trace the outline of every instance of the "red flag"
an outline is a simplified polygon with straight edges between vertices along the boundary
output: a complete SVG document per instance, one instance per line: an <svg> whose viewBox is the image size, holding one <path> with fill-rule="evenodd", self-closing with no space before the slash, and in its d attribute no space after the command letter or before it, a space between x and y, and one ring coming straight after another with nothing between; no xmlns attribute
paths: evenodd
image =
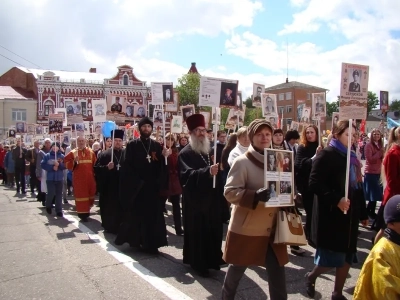
<svg viewBox="0 0 400 300"><path fill-rule="evenodd" d="M362 120L360 126L360 131L363 133L365 133L365 130L366 120Z"/></svg>
<svg viewBox="0 0 400 300"><path fill-rule="evenodd" d="M277 128L281 129L281 119L279 118L279 114L278 117Z"/></svg>
<svg viewBox="0 0 400 300"><path fill-rule="evenodd" d="M134 130L134 138L139 138L140 136L139 132L136 130L136 127Z"/></svg>

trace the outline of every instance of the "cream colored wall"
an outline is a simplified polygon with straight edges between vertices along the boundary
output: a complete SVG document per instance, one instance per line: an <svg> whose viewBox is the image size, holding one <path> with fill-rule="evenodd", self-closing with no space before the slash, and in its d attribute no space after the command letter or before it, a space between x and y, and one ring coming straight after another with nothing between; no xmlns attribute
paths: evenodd
<svg viewBox="0 0 400 300"><path fill-rule="evenodd" d="M22 100L14 99L0 99L0 128L4 136L6 134L5 131L11 126L15 126L15 121L12 120L12 109L26 109L26 118L27 116L26 123L29 124L33 124L37 122L37 100L32 100L20 99Z"/></svg>
<svg viewBox="0 0 400 300"><path fill-rule="evenodd" d="M366 124L367 129L366 127L367 133L368 133L372 131L372 129L377 128L379 128L380 124L380 121L367 121Z"/></svg>

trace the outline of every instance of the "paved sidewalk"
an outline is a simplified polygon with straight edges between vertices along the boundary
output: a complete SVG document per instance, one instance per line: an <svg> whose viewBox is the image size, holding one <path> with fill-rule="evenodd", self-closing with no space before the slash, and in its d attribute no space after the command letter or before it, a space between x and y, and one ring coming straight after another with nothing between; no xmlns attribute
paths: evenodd
<svg viewBox="0 0 400 300"><path fill-rule="evenodd" d="M49 217L36 198L16 196L15 191L0 186L0 266L0 299L220 299L220 292L226 269L211 272L211 278L200 278L187 266L182 263L182 248L183 238L174 234L171 206L166 218L169 234L169 246L160 249L161 256L145 255L126 246L117 247L113 245L114 235L103 233L96 205L92 210L94 214L88 223L78 223L73 205L64 205L65 218L57 218L54 213ZM307 299L304 288L304 274L313 267L313 248L305 247L307 253L305 257L290 256L290 262L287 266L286 270L289 299ZM240 284L236 299L267 299L268 289L265 281L266 275L263 268L255 267L248 269ZM317 293L315 299L330 299L334 276L330 273L319 278L316 285ZM364 261L371 247L372 232L362 229L359 238L359 255L360 263ZM345 295L350 299L362 264L358 263L350 272L345 288Z"/></svg>

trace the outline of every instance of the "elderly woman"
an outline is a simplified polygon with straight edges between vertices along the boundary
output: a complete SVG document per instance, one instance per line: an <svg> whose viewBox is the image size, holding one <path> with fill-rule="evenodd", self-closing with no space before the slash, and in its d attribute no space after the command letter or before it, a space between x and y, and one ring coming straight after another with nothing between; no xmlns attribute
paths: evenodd
<svg viewBox="0 0 400 300"><path fill-rule="evenodd" d="M265 207L265 203L270 199L270 191L264 188L264 148L270 148L271 144L273 129L270 123L265 120L259 119L252 121L248 128L248 136L251 143L246 153L236 158L230 170L224 192L225 197L233 206L232 213L227 234L224 255L224 259L229 265L223 285L222 299L234 299L239 282L248 266L265 266L268 276L268 284L271 299L287 299L286 283L284 266L288 261L287 247L283 245L275 245L270 237L274 235L276 226L276 215L279 208L273 207Z"/></svg>
<svg viewBox="0 0 400 300"><path fill-rule="evenodd" d="M317 196L313 204L312 229L310 239L316 247L316 252L314 260L315 266L313 270L306 274L306 282L307 294L313 298L315 294L315 280L323 273L327 273L332 267L336 269L334 290L331 298L340 300L347 299L341 294L351 265L356 259L358 228L360 220L365 227L368 223L368 219L365 204L362 182L361 165L354 152L351 152L350 167L347 171L346 162L348 147L349 127L349 120L340 120L333 131L333 137L329 145L316 156L312 165L309 184L309 190ZM349 172L349 186L345 186L346 172ZM348 189L348 199L344 198L346 189Z"/></svg>

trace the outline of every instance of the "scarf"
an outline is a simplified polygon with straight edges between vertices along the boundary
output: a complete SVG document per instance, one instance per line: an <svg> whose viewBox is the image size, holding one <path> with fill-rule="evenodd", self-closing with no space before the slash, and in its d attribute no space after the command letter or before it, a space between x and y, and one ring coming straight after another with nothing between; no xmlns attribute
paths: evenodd
<svg viewBox="0 0 400 300"><path fill-rule="evenodd" d="M351 151L350 158L350 171L349 169L350 174L349 178L350 184L351 187L357 189L361 188L362 179L361 166L361 165L354 151ZM336 149L341 153L346 156L347 154L347 148L338 140L334 138L333 137L328 145Z"/></svg>
<svg viewBox="0 0 400 300"><path fill-rule="evenodd" d="M396 244L400 246L400 234L399 234L395 231L389 228L386 228L384 232L384 237Z"/></svg>

